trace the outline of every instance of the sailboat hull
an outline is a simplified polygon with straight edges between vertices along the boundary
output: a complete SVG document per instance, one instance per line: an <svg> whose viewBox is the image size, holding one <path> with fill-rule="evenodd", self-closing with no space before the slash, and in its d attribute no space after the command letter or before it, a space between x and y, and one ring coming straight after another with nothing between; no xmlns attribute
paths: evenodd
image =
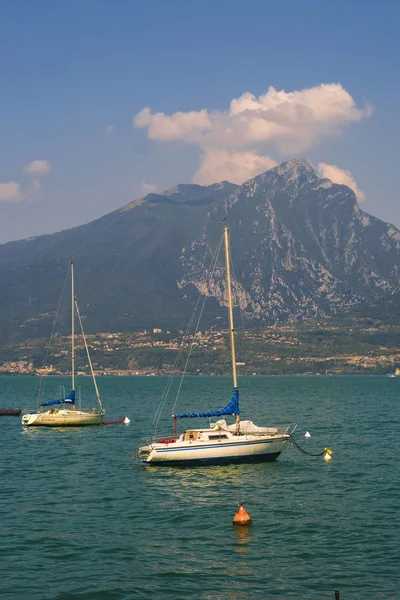
<svg viewBox="0 0 400 600"><path fill-rule="evenodd" d="M220 442L216 444L198 443L187 444L180 442L173 442L169 444L154 443L140 448L138 455L140 460L145 464L171 465L218 464L275 461L283 450L290 436L283 435L278 437L260 439L253 436L238 437L234 436L227 442Z"/></svg>
<svg viewBox="0 0 400 600"><path fill-rule="evenodd" d="M67 410L69 409L59 410L53 409L49 411L38 413L28 413L23 415L22 420L22 425L29 426L65 427L71 427L99 425L103 423L104 416L104 412L88 412L77 410Z"/></svg>
<svg viewBox="0 0 400 600"><path fill-rule="evenodd" d="M271 453L260 455L241 455L234 457L222 457L200 458L195 458L184 460L174 460L150 461L150 463L143 461L145 463L160 466L188 467L201 466L223 465L234 464L254 464L264 462L272 462L277 460L281 453L280 451L275 453Z"/></svg>

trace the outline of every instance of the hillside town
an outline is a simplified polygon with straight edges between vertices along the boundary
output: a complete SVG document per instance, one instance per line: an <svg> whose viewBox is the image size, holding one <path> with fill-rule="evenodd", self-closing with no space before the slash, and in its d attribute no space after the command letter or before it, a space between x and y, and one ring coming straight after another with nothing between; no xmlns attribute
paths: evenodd
<svg viewBox="0 0 400 600"><path fill-rule="evenodd" d="M280 374L393 374L400 368L400 349L398 328L394 326L362 326L356 323L351 328L327 320L311 324L277 325L261 329L237 332L237 365L241 374L251 375ZM88 334L87 339L96 375L166 375L182 372L189 352L187 372L193 375L223 375L230 372L229 339L228 331L212 329L198 332L193 336L186 336L183 331L174 332L155 327L151 330L132 333L108 333ZM5 346L0 349L0 374L15 375L65 375L70 373L70 336L55 335L51 349L47 347L48 342L42 339L28 340L19 344ZM89 375L89 367L86 357L83 342L77 338L76 345L78 374Z"/></svg>

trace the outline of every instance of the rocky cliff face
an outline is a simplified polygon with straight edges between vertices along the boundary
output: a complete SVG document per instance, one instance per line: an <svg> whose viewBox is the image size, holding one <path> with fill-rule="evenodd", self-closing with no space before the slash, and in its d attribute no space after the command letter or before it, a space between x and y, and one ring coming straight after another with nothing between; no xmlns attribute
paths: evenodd
<svg viewBox="0 0 400 600"><path fill-rule="evenodd" d="M400 233L397 229L365 213L358 207L354 193L349 188L318 177L308 161L297 159L283 164L239 186L224 182L212 186L182 185L161 194L152 194L129 203L121 209L88 224L52 235L0 245L0 338L5 339L45 335L50 331L71 255L75 258L76 288L87 331L128 331L147 327L184 328L190 316L199 291L215 298L209 305L208 324L219 315L225 317L225 278L222 254L211 275L210 263L219 242L224 223L230 227L234 274L234 298L249 321L259 324L333 314L361 301L374 301L393 292L399 285Z"/></svg>
<svg viewBox="0 0 400 600"><path fill-rule="evenodd" d="M223 217L230 228L232 249L235 256L236 274L234 278L234 291L237 302L248 317L266 322L333 314L361 301L372 300L396 289L399 284L400 234L397 229L363 212L358 206L354 193L346 186L333 184L330 180L319 178L309 163L301 158L283 164L245 183L225 198L223 204L208 214L201 233L189 248L185 248L181 256L184 274L179 285L193 284L202 292L216 297L221 305L225 303L225 287L220 266L210 278L210 271L202 270L206 254L210 255L217 242Z"/></svg>

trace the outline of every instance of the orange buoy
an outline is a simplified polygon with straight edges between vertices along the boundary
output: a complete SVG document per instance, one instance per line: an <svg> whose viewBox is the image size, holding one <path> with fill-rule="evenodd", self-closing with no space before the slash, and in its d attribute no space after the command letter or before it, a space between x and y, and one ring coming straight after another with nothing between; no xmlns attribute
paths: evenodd
<svg viewBox="0 0 400 600"><path fill-rule="evenodd" d="M252 523L252 518L251 520L250 516L244 508L242 503L239 503L239 508L233 519L233 524L238 525L248 525Z"/></svg>

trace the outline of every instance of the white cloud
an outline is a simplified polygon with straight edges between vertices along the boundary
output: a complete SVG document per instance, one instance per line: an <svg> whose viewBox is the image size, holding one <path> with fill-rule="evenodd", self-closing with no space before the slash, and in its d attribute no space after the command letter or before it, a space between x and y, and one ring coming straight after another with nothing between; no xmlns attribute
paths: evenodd
<svg viewBox="0 0 400 600"><path fill-rule="evenodd" d="M224 111L211 111L204 109L198 111L178 112L168 115L162 112L152 113L151 108L145 107L133 119L133 127L147 129L148 138L158 141L180 140L203 149L203 162L194 177L195 181L208 181L212 166L210 157L217 156L221 169L221 176L217 168L213 168L216 180L221 180L230 160L227 155L236 156L237 165L248 165L248 169L252 172L251 164L262 164L270 158L264 155L268 149L268 155L272 149L278 150L283 156L296 154L316 145L325 136L339 135L347 124L359 121L370 116L373 112L371 106L357 107L353 98L339 83L322 84L315 87L289 92L270 87L266 93L257 96L247 91L239 97L231 100L228 109Z"/></svg>
<svg viewBox="0 0 400 600"><path fill-rule="evenodd" d="M11 181L6 183L0 183L0 203L16 203L21 201L23 197L21 188L20 184L15 182Z"/></svg>
<svg viewBox="0 0 400 600"><path fill-rule="evenodd" d="M166 116L163 112L152 114L150 108L146 107L133 118L133 126L139 128L148 128L148 135L150 139L167 141L172 140L185 139L194 134L201 134L211 129L212 125L207 110L183 112L177 112L170 116Z"/></svg>
<svg viewBox="0 0 400 600"><path fill-rule="evenodd" d="M143 195L154 193L157 189L157 185L145 182L143 182L140 187L140 190Z"/></svg>
<svg viewBox="0 0 400 600"><path fill-rule="evenodd" d="M322 84L315 87L293 92L279 91L272 87L264 94L257 97L248 92L232 100L228 111L214 112L203 109L199 111L177 112L169 116L161 112L153 114L147 106L132 119L134 127L147 128L149 139L162 141L181 140L203 147L209 146L230 149L246 149L252 146L271 143L279 147L282 152L291 153L305 150L319 141L322 136L338 134L346 124L359 121L372 113L371 107L357 108L351 95L339 84Z"/></svg>
<svg viewBox="0 0 400 600"><path fill-rule="evenodd" d="M218 181L227 180L233 183L241 184L262 172L267 170L279 164L268 156L263 156L259 155L254 151L249 151L233 153L220 149L214 149L205 150L202 162L193 179L194 182L203 185L209 185Z"/></svg>
<svg viewBox="0 0 400 600"><path fill-rule="evenodd" d="M104 131L106 135L111 135L115 130L115 126L111 125L108 125L104 130Z"/></svg>
<svg viewBox="0 0 400 600"><path fill-rule="evenodd" d="M27 165L23 168L24 173L32 175L41 176L49 174L51 170L49 162L46 160L34 160Z"/></svg>
<svg viewBox="0 0 400 600"><path fill-rule="evenodd" d="M42 190L39 177L49 174L51 170L49 162L46 160L35 160L24 167L23 172L29 175L33 176L28 186L22 188L21 184L14 181L12 181L5 183L0 183L0 203L15 203L35 200Z"/></svg>
<svg viewBox="0 0 400 600"><path fill-rule="evenodd" d="M317 168L322 176L329 179L334 183L345 185L352 189L356 196L359 201L363 201L365 199L365 195L363 191L359 189L357 183L350 172L350 171L341 169L335 165L329 165L325 163L318 163Z"/></svg>

